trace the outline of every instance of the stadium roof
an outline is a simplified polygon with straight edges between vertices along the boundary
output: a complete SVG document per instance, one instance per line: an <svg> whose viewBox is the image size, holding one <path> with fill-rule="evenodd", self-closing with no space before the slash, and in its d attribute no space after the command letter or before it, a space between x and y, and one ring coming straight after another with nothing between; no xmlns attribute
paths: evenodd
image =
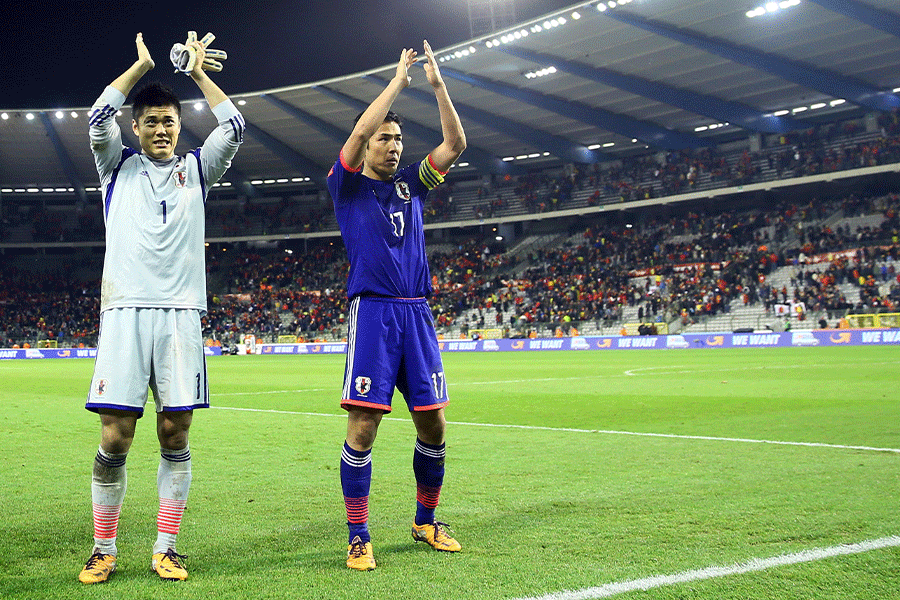
<svg viewBox="0 0 900 600"><path fill-rule="evenodd" d="M457 168L496 173L514 173L553 161L589 163L611 159L636 151L699 148L722 140L802 129L815 120L900 108L900 14L895 0L786 0L766 4L761 0L623 0L576 4L493 35L437 50L442 73L465 126L469 145ZM227 176L231 184L252 195L269 186L320 186L356 116L381 91L396 65L389 65L335 79L232 96L248 121L245 142ZM0 183L4 195L28 188L84 196L98 184L86 133L86 106L59 110L8 110L0 124ZM435 100L421 69L416 67L412 85L395 101L394 109L404 117L405 156L411 160L424 155L439 142L440 128ZM206 104L184 99L181 151L199 144L214 124ZM127 145L136 145L127 110L119 119Z"/></svg>

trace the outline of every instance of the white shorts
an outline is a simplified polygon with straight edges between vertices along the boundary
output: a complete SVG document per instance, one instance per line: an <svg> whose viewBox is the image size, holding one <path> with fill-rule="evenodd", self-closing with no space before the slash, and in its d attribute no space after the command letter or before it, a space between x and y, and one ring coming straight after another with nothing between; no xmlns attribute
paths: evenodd
<svg viewBox="0 0 900 600"><path fill-rule="evenodd" d="M208 382L199 311L192 309L138 308L118 308L104 311L101 315L97 355L92 382L86 405L87 410L98 412L102 409L114 409L138 412L141 417L148 398L148 388L152 390L157 411L185 411L209 406Z"/></svg>

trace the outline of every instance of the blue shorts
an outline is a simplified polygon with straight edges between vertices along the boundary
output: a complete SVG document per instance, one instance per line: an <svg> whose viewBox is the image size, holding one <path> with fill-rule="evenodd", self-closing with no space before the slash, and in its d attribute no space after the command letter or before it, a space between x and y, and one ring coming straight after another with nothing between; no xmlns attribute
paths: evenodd
<svg viewBox="0 0 900 600"><path fill-rule="evenodd" d="M355 298L350 302L347 356L341 406L346 409L354 406L372 408L390 412L394 387L402 393L410 411L423 411L440 409L448 404L446 383L431 312L425 298L402 299L364 296Z"/></svg>

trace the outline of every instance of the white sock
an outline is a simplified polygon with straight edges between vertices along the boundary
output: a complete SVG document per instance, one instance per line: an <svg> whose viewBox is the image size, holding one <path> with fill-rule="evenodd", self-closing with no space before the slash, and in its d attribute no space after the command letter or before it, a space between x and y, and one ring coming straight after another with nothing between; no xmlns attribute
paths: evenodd
<svg viewBox="0 0 900 600"><path fill-rule="evenodd" d="M120 513L127 487L127 473L125 464L127 453L119 454L107 453L100 447L93 463L91 490L92 494L94 534L94 551L113 555L117 555L116 539Z"/></svg>
<svg viewBox="0 0 900 600"><path fill-rule="evenodd" d="M153 553L163 553L170 549L175 550L175 542L186 505L192 477L191 466L191 455L189 446L179 450L160 449L161 455L158 473L159 510L157 520L158 536L153 548Z"/></svg>

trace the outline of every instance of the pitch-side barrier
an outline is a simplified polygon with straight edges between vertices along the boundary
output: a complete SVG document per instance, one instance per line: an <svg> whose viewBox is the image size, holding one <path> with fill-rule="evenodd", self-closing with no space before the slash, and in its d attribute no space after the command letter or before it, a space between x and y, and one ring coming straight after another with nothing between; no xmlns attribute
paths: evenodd
<svg viewBox="0 0 900 600"><path fill-rule="evenodd" d="M538 351L643 350L656 349L679 350L760 347L865 346L900 345L900 329L880 329L846 330L830 329L780 332L736 333L715 333L645 336L580 336L565 338L459 340L440 340L439 345L442 352L519 352ZM261 355L306 355L345 354L346 342L323 342L291 344L256 344L255 353ZM33 349L0 349L0 359L91 358L96 358L96 349ZM207 356L222 355L220 347L205 347Z"/></svg>

